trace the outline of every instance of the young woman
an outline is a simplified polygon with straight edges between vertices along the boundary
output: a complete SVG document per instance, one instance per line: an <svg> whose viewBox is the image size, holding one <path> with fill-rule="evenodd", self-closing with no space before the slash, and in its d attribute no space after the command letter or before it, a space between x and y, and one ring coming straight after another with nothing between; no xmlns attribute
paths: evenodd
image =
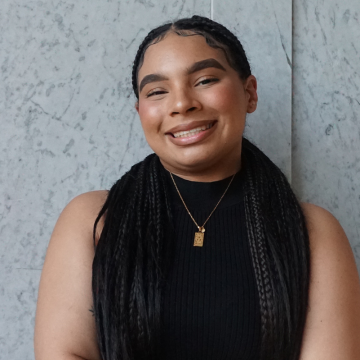
<svg viewBox="0 0 360 360"><path fill-rule="evenodd" d="M223 26L207 18L195 16L153 29L140 46L133 65L133 87L138 100L135 105L147 140L154 153L132 167L110 190L86 193L73 199L62 213L55 227L47 253L40 284L35 333L36 360L51 360L192 359L356 360L360 358L360 286L354 258L344 231L332 214L317 206L298 202L283 174L261 151L243 137L246 115L255 111L257 104L257 84L239 40Z"/></svg>

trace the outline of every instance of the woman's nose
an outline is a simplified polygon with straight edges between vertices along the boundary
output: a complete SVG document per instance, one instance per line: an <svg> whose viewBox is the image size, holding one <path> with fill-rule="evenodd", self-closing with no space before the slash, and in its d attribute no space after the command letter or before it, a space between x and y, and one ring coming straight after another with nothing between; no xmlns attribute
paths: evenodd
<svg viewBox="0 0 360 360"><path fill-rule="evenodd" d="M173 97L172 102L170 106L170 111L171 115L181 114L185 115L186 113L195 111L196 110L201 108L201 103L197 100L189 89L179 89L175 91L173 91Z"/></svg>

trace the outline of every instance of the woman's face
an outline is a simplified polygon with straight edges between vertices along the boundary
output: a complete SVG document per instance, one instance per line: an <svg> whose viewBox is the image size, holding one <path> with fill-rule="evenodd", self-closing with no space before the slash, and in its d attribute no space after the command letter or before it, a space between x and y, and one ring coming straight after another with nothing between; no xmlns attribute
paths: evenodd
<svg viewBox="0 0 360 360"><path fill-rule="evenodd" d="M241 80L238 74L228 63L223 50L210 47L203 36L197 35L184 37L170 32L159 42L148 47L144 56L144 61L139 71L138 78L139 99L136 106L146 138L150 146L158 156L165 167L176 174L188 175L200 172L219 171L224 176L230 175L240 169L241 143L242 135L244 130L246 114L255 111L257 101L256 80L252 75L245 81Z"/></svg>

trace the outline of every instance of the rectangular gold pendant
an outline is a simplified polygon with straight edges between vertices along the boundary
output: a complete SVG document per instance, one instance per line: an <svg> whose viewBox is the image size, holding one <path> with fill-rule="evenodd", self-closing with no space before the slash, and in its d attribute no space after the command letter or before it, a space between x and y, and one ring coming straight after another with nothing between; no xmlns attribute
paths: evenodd
<svg viewBox="0 0 360 360"><path fill-rule="evenodd" d="M193 246L197 246L201 247L203 246L204 236L204 232L195 232L194 242Z"/></svg>

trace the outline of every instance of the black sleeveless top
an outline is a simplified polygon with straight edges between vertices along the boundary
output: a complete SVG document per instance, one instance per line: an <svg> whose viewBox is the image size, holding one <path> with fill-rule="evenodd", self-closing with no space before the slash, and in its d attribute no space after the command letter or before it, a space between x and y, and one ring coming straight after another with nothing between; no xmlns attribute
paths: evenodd
<svg viewBox="0 0 360 360"><path fill-rule="evenodd" d="M183 205L167 170L163 169L167 176L173 208L175 235L175 252L164 294L163 321L163 360L258 360L261 337L260 309L259 300L246 229L244 202L244 171L238 172L223 199L205 226L204 247L193 247L194 233L198 231ZM201 226L209 215L226 189L231 177L210 183L189 181L174 175L175 181L186 204L197 223Z"/></svg>

